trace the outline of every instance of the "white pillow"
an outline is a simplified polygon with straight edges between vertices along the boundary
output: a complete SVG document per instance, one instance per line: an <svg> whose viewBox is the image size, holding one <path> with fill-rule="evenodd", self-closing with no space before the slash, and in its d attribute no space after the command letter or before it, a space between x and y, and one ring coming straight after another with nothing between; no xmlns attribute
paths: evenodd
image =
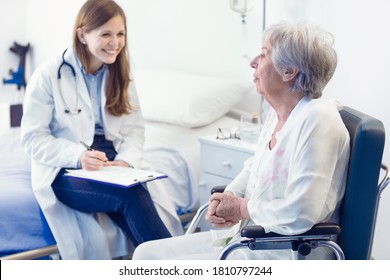
<svg viewBox="0 0 390 280"><path fill-rule="evenodd" d="M135 71L134 79L140 101L141 109L143 113L145 120L164 122L191 128L203 126L213 122L225 114L245 97L251 88L253 84L248 81L239 81L221 77L205 76L173 71L154 69L140 69Z"/></svg>

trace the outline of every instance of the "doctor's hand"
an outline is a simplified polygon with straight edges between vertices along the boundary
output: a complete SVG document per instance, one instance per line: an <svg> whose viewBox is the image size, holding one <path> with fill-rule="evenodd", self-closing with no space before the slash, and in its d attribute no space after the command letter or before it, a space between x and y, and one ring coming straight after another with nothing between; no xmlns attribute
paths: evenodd
<svg viewBox="0 0 390 280"><path fill-rule="evenodd" d="M89 170L89 171L98 170L100 167L108 165L108 160L105 153L100 151L92 150L88 150L83 153L80 160L82 169Z"/></svg>
<svg viewBox="0 0 390 280"><path fill-rule="evenodd" d="M126 167L130 167L128 163L121 161L108 161L107 164L109 166L119 166Z"/></svg>

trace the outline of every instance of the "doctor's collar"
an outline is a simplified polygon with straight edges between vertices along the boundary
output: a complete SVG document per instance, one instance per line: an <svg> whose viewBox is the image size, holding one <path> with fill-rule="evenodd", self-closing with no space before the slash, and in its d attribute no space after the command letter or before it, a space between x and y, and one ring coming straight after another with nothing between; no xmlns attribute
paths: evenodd
<svg viewBox="0 0 390 280"><path fill-rule="evenodd" d="M76 62L78 67L84 76L95 76L101 72L101 71L105 71L107 68L108 67L107 64L103 64L101 68L100 68L96 71L95 72L90 74L91 73L87 73L85 68L81 63L81 62L77 56L76 57Z"/></svg>

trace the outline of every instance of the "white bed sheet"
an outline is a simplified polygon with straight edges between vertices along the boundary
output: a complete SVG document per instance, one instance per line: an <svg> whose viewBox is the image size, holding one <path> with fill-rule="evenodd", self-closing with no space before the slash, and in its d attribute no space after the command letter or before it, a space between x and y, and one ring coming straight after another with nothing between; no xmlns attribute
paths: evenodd
<svg viewBox="0 0 390 280"><path fill-rule="evenodd" d="M166 123L146 121L145 130L146 139L145 148L145 158L155 170L168 175L168 179L164 179L167 190L171 195L174 202L179 213L184 213L195 210L199 207L199 188L198 188L200 177L200 145L199 138L203 136L212 135L217 135L218 128L227 128L238 127L239 121L236 119L225 115L214 122L208 125L196 128L189 128Z"/></svg>

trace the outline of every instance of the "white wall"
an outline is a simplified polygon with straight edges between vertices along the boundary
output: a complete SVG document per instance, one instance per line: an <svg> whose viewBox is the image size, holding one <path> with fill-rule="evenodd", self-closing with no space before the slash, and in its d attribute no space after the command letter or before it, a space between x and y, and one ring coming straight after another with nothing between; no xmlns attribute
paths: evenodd
<svg viewBox="0 0 390 280"><path fill-rule="evenodd" d="M32 44L32 50L30 58L30 64L28 69L30 73L37 66L45 60L53 57L62 52L66 48L71 45L72 31L73 26L78 10L84 2L83 0L49 1L51 0L24 0L27 9L26 19L27 23L25 33L26 31L26 40ZM24 1L22 0L15 0L18 1Z"/></svg>
<svg viewBox="0 0 390 280"><path fill-rule="evenodd" d="M252 70L249 66L249 59L244 57L245 55L252 57L258 53L261 41L260 35L262 28L262 2L254 1L254 9L246 15L246 23L242 24L240 15L230 9L228 0L155 0L148 1L138 0L119 1L126 11L128 19L129 37L129 47L135 67L153 67L226 77L238 79L252 80ZM258 111L260 99L258 94L253 90L245 101L237 107L252 111Z"/></svg>
<svg viewBox="0 0 390 280"><path fill-rule="evenodd" d="M244 28L240 20L240 16L229 9L229 0L117 0L126 10L128 21L130 50L135 68L149 66L238 78L250 77L252 72L247 65L248 61L241 57L245 53L252 57L259 51L262 23L262 0L257 0L253 11L247 15L247 23ZM382 120L387 131L390 132L390 112L387 108L389 102L387 68L390 61L390 40L388 34L390 1L384 0L358 1L350 0L267 0L267 23L272 23L280 19L295 20L303 19L323 26L335 35L339 61L338 68L324 95L338 99L343 103L372 115ZM0 23L2 27L0 46L0 77L7 77L8 70L17 66L18 60L8 49L14 40L22 43L31 42L32 48L27 67L27 75L42 61L60 52L69 45L72 27L78 9L84 1L80 0L55 1L47 0L18 0L10 1L0 0ZM390 189L382 197L379 214L373 254L376 259L390 259L390 243L387 239L387 233L390 229ZM17 91L15 86L0 84L0 101L14 98ZM384 162L390 164L389 140L387 140Z"/></svg>
<svg viewBox="0 0 390 280"><path fill-rule="evenodd" d="M9 70L18 71L19 57L13 53L8 49L13 45L14 40L15 41L23 45L27 43L25 39L26 35L25 29L26 23L26 8L24 4L25 0L16 0L12 2L12 4L4 0L0 0L0 21L2 28L0 34L1 38L0 43L0 102L18 103L23 98L23 91L18 91L16 85L3 85L3 78L10 79Z"/></svg>
<svg viewBox="0 0 390 280"><path fill-rule="evenodd" d="M130 33L130 48L135 58L135 63L148 66L157 66L161 67L237 78L237 76L246 78L251 71L246 60L241 56L246 52L257 51L261 40L258 35L261 30L260 3L256 2L255 10L247 15L247 20L245 26L241 22L240 15L230 10L227 0L155 0L151 1L133 0L124 4L127 10ZM245 31L247 42L242 42L245 38Z"/></svg>

